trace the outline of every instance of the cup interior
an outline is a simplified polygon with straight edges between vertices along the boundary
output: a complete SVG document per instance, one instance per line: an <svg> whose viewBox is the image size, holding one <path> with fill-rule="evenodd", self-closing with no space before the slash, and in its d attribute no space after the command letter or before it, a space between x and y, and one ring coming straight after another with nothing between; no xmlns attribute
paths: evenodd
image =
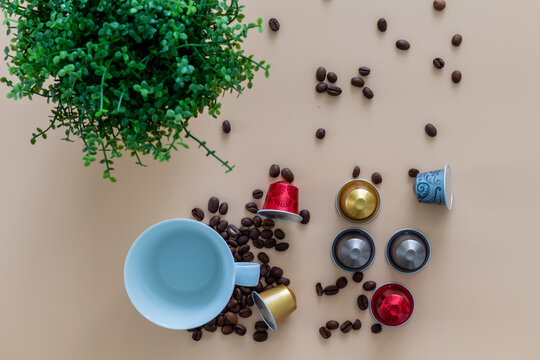
<svg viewBox="0 0 540 360"><path fill-rule="evenodd" d="M205 225L189 219L172 219L153 225L140 235L131 248L126 259L124 273L126 290L131 301L138 311L149 320L161 326L174 329L187 329L202 325L217 315L225 306L234 288L234 262L226 244L217 233Z"/></svg>

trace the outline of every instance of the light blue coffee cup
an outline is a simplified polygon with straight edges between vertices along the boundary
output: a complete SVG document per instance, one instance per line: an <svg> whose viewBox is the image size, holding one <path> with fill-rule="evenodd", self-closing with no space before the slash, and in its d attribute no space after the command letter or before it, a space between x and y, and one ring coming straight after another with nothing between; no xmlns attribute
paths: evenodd
<svg viewBox="0 0 540 360"><path fill-rule="evenodd" d="M453 200L453 193L452 176L450 167L447 163L444 169L431 171L418 174L413 189L417 197L417 200L422 203L426 203L444 205L450 210L452 208Z"/></svg>
<svg viewBox="0 0 540 360"><path fill-rule="evenodd" d="M235 284L243 286L254 286L258 285L260 266L256 263L235 262L227 244L218 233L206 225L190 219L172 219L155 224L144 231L133 243L127 255L124 267L124 280L127 293L134 307L145 317L152 322L163 327L177 330L194 328L205 324L219 314L225 307L233 292Z"/></svg>

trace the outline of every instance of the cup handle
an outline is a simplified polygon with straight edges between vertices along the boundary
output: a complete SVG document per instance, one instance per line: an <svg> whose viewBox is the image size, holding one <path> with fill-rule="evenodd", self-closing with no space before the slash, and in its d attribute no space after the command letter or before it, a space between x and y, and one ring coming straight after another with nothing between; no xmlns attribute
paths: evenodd
<svg viewBox="0 0 540 360"><path fill-rule="evenodd" d="M260 265L256 263L244 262L236 262L235 265L235 284L241 286L253 287L257 285L259 281L260 269Z"/></svg>

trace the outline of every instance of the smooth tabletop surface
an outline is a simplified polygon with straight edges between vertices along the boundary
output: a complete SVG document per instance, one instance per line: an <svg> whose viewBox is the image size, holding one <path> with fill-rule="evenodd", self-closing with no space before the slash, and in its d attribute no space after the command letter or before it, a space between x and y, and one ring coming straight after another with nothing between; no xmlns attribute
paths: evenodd
<svg viewBox="0 0 540 360"><path fill-rule="evenodd" d="M32 131L47 124L50 107L43 101L14 101L6 99L7 88L0 86L0 114L4 128L0 133L1 184L0 189L0 359L116 359L315 359L360 357L364 359L540 359L537 324L540 320L537 223L540 216L539 116L540 106L540 1L448 0L444 12L435 12L430 1L277 0L245 2L248 21L263 17L266 32L249 34L246 50L271 63L270 79L258 73L253 88L239 97L228 95L223 98L222 114L217 120L206 115L190 122L193 131L237 167L229 174L197 146L175 153L170 163L157 163L147 158L148 168L138 167L128 155L116 163L117 184L102 180L100 164L83 167L81 142L64 143L60 131L33 146L29 142ZM228 220L239 224L254 188L266 189L271 181L267 169L273 163L292 168L300 194L300 207L312 211L309 225L281 224L291 245L285 254L268 251L272 264L282 266L298 299L298 308L265 343L255 343L251 337L256 315L247 320L248 336L204 333L201 342L193 342L189 333L160 328L141 317L130 303L123 285L123 263L131 244L146 227L167 218L190 217L192 207L206 208L208 198L215 195L229 203ZM364 291L331 261L330 245L334 235L349 225L335 213L335 195L341 184L350 179L354 164L361 166L361 177L370 177L375 170L382 174L380 215L364 227L374 238L378 250L374 263L365 273L365 280L403 282L415 296L415 313L407 325L374 335L368 330L374 320L356 307L356 297ZM384 249L388 236L405 226L421 230L431 241L432 258L426 268L414 275L399 274L386 263ZM455 196L453 209L417 203L406 171L413 166L423 170L441 169L447 161L452 166ZM338 98L315 93L315 70L319 65L337 73L343 92ZM346 334L334 331L330 340L322 340L317 329L331 318L340 321L361 319L363 329ZM376 96L369 102L349 83L360 65L373 69L366 82ZM350 284L336 296L316 297L314 286L317 281L328 285L344 274ZM429 121L438 128L437 138L427 138L423 128ZM406 38L412 45L408 52L397 51L394 42ZM282 29L275 34L268 29L267 20L278 17ZM379 16L388 19L388 30L381 34L375 26ZM457 68L464 74L459 86L450 81L450 73ZM462 33L464 41L458 49L449 42L454 33ZM432 67L434 57L442 57L447 64L441 71ZM221 122L228 118L233 130L228 136L221 132ZM320 141L313 135L318 127L326 128L327 137ZM0 48L8 43L3 27ZM8 74L2 62L0 76Z"/></svg>

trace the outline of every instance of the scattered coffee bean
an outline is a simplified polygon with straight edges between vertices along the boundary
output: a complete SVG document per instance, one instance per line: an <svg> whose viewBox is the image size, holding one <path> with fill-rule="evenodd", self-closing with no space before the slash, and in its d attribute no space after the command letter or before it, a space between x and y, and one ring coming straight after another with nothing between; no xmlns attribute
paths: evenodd
<svg viewBox="0 0 540 360"><path fill-rule="evenodd" d="M459 71L457 70L452 72L451 78L454 83L459 83L461 81L462 77L462 73Z"/></svg>
<svg viewBox="0 0 540 360"><path fill-rule="evenodd" d="M282 177L288 182L291 183L294 181L294 175L292 171L288 168L283 168L281 172Z"/></svg>
<svg viewBox="0 0 540 360"><path fill-rule="evenodd" d="M258 208L256 204L252 202L250 202L245 205L245 208L248 212L256 214L258 210Z"/></svg>
<svg viewBox="0 0 540 360"><path fill-rule="evenodd" d="M275 246L276 251L280 252L284 252L284 251L288 250L289 246L289 243L285 242L279 242L281 243L277 243Z"/></svg>
<svg viewBox="0 0 540 360"><path fill-rule="evenodd" d="M265 229L260 232L260 237L261 237L266 240L272 238L273 234L273 231L268 229Z"/></svg>
<svg viewBox="0 0 540 360"><path fill-rule="evenodd" d="M359 70L358 69L360 75L364 76L368 76L370 73L370 69L371 68L363 66L365 67L360 67Z"/></svg>
<svg viewBox="0 0 540 360"><path fill-rule="evenodd" d="M204 218L204 213L202 209L198 208L194 208L191 213L192 213L193 218L199 221L202 221Z"/></svg>
<svg viewBox="0 0 540 360"><path fill-rule="evenodd" d="M214 227L218 225L221 220L220 217L221 216L215 215L210 220L208 225L211 227Z"/></svg>
<svg viewBox="0 0 540 360"><path fill-rule="evenodd" d="M444 67L445 63L443 59L441 58L435 58L434 60L433 58L433 63L434 67L438 69L442 69Z"/></svg>
<svg viewBox="0 0 540 360"><path fill-rule="evenodd" d="M256 331L253 335L253 339L257 342L262 342L266 341L268 337L268 333L265 331Z"/></svg>
<svg viewBox="0 0 540 360"><path fill-rule="evenodd" d="M382 183L382 175L380 173L376 172L374 172L371 177L372 182L377 185L381 183Z"/></svg>
<svg viewBox="0 0 540 360"><path fill-rule="evenodd" d="M361 327L361 321L358 319L357 319L353 322L352 326L353 330L359 330Z"/></svg>
<svg viewBox="0 0 540 360"><path fill-rule="evenodd" d="M433 7L438 11L442 11L446 6L446 2L443 0L434 0L433 3Z"/></svg>
<svg viewBox="0 0 540 360"><path fill-rule="evenodd" d="M343 333L347 333L351 331L353 327L353 325L351 321L347 320L341 324L340 329Z"/></svg>
<svg viewBox="0 0 540 360"><path fill-rule="evenodd" d="M337 74L336 74L333 72L328 72L327 76L327 80L332 83L335 83L337 80Z"/></svg>
<svg viewBox="0 0 540 360"><path fill-rule="evenodd" d="M353 178L357 178L360 174L360 168L359 166L355 166L353 169L352 176Z"/></svg>
<svg viewBox="0 0 540 360"><path fill-rule="evenodd" d="M239 230L241 234L245 235L249 235L251 229L249 227L243 226L239 228Z"/></svg>
<svg viewBox="0 0 540 360"><path fill-rule="evenodd" d="M250 262L254 260L254 254L252 252L248 252L242 255L242 261L245 262Z"/></svg>
<svg viewBox="0 0 540 360"><path fill-rule="evenodd" d="M215 213L218 211L219 203L219 199L216 197L211 197L208 202L208 208L209 212L214 213Z"/></svg>
<svg viewBox="0 0 540 360"><path fill-rule="evenodd" d="M262 226L262 219L261 217L257 215L258 216L253 217L253 226L257 227L257 228Z"/></svg>
<svg viewBox="0 0 540 360"><path fill-rule="evenodd" d="M326 133L325 129L321 128L320 128L318 129L317 130L315 135L318 139L322 139L324 138Z"/></svg>
<svg viewBox="0 0 540 360"><path fill-rule="evenodd" d="M372 333L377 334L381 332L382 330L382 325L378 323L371 325L371 329Z"/></svg>
<svg viewBox="0 0 540 360"><path fill-rule="evenodd" d="M270 284L266 286L265 286L263 290L264 291L272 289L274 286Z"/></svg>
<svg viewBox="0 0 540 360"><path fill-rule="evenodd" d="M408 173L409 177L416 178L419 173L419 170L415 168L410 168L412 169L409 169Z"/></svg>
<svg viewBox="0 0 540 360"><path fill-rule="evenodd" d="M224 315L218 315L217 319L216 317L216 322L217 326L221 327L225 325L226 323L226 319Z"/></svg>
<svg viewBox="0 0 540 360"><path fill-rule="evenodd" d="M200 330L196 330L192 335L192 339L195 341L197 341L201 340L202 336L202 331Z"/></svg>
<svg viewBox="0 0 540 360"><path fill-rule="evenodd" d="M254 304L253 298L250 296L247 297L246 305L249 306L253 306Z"/></svg>
<svg viewBox="0 0 540 360"><path fill-rule="evenodd" d="M245 217L241 219L241 224L246 227L248 227L252 225L253 225L253 220L250 218Z"/></svg>
<svg viewBox="0 0 540 360"><path fill-rule="evenodd" d="M267 218L262 221L262 225L263 229L268 230L274 227L275 226L275 222L271 219Z"/></svg>
<svg viewBox="0 0 540 360"><path fill-rule="evenodd" d="M379 31L384 32L387 30L387 22L385 18L380 18L377 23L377 28L378 26Z"/></svg>
<svg viewBox="0 0 540 360"><path fill-rule="evenodd" d="M367 291L371 291L375 289L376 287L376 282L372 281L366 281L363 285L363 289Z"/></svg>
<svg viewBox="0 0 540 360"><path fill-rule="evenodd" d="M263 285L261 281L259 281L257 285L254 287L254 291L259 292L261 292L263 289ZM261 265L261 276L265 276L262 274L263 272L263 267L268 267L268 265L263 265L262 267ZM265 272L269 271L269 269Z"/></svg>
<svg viewBox="0 0 540 360"><path fill-rule="evenodd" d="M231 125L229 121L228 120L224 120L222 124L222 131L227 134L230 133L231 129Z"/></svg>
<svg viewBox="0 0 540 360"><path fill-rule="evenodd" d="M374 93L373 92L369 87L364 87L362 90L364 96L368 99L372 99L374 97Z"/></svg>
<svg viewBox="0 0 540 360"><path fill-rule="evenodd" d="M279 229L279 228L274 231L274 235L277 239L281 240L285 238L285 234L282 229L281 231L281 229Z"/></svg>
<svg viewBox="0 0 540 360"><path fill-rule="evenodd" d="M323 288L320 282L317 282L315 286L317 295L320 296L322 296L324 292Z"/></svg>
<svg viewBox="0 0 540 360"><path fill-rule="evenodd" d="M272 31L276 32L280 29L280 25L279 21L275 18L271 18L269 21L269 26Z"/></svg>
<svg viewBox="0 0 540 360"><path fill-rule="evenodd" d="M237 324L233 326L233 331L238 335L243 336L245 335L247 330L246 330L245 326L244 326L240 324Z"/></svg>
<svg viewBox="0 0 540 360"><path fill-rule="evenodd" d="M366 310L368 308L369 302L367 296L363 295L359 295L357 299L357 303L358 307L362 310Z"/></svg>
<svg viewBox="0 0 540 360"><path fill-rule="evenodd" d="M275 282L279 285L283 285L288 286L290 283L290 279L289 279L285 277L282 277L280 278Z"/></svg>
<svg viewBox="0 0 540 360"><path fill-rule="evenodd" d="M229 311L225 313L225 318L228 323L233 325L237 323L237 315L234 313Z"/></svg>
<svg viewBox="0 0 540 360"><path fill-rule="evenodd" d="M245 245L239 246L237 250L239 254L243 255L243 254L247 253L250 249L250 245L246 244Z"/></svg>
<svg viewBox="0 0 540 360"><path fill-rule="evenodd" d="M260 239L255 239L257 240L253 240L253 244L255 248L260 249L264 248L264 240Z"/></svg>
<svg viewBox="0 0 540 360"><path fill-rule="evenodd" d="M213 323L206 324L204 327L205 330L209 332L215 332L217 329L217 324L216 326L215 322L211 322Z"/></svg>
<svg viewBox="0 0 540 360"><path fill-rule="evenodd" d="M252 314L252 310L250 308L246 307L242 309L238 312L239 316L243 318L247 318L251 316Z"/></svg>
<svg viewBox="0 0 540 360"><path fill-rule="evenodd" d="M226 215L228 211L228 203L226 202L224 202L220 204L219 209L219 213L222 215Z"/></svg>
<svg viewBox="0 0 540 360"><path fill-rule="evenodd" d="M235 261L237 262L241 262L242 260L242 259L241 255L236 252L233 256Z"/></svg>
<svg viewBox="0 0 540 360"><path fill-rule="evenodd" d="M269 239L264 242L264 247L267 248L272 248L276 246L276 240L272 238L273 239Z"/></svg>
<svg viewBox="0 0 540 360"><path fill-rule="evenodd" d="M242 293L239 287L235 287L233 292L233 296L236 300L240 300L242 297Z"/></svg>
<svg viewBox="0 0 540 360"><path fill-rule="evenodd" d="M216 229L220 231L220 232L224 232L227 228L228 226L228 222L226 220L222 220L216 227Z"/></svg>
<svg viewBox="0 0 540 360"><path fill-rule="evenodd" d="M338 328L340 323L334 320L330 320L326 322L326 328L330 330L334 330Z"/></svg>
<svg viewBox="0 0 540 360"><path fill-rule="evenodd" d="M258 331L264 331L268 330L268 326L264 321L260 320L255 323L255 330Z"/></svg>
<svg viewBox="0 0 540 360"><path fill-rule="evenodd" d="M363 79L359 77L355 77L351 78L351 85L362 88L364 85L365 84Z"/></svg>
<svg viewBox="0 0 540 360"><path fill-rule="evenodd" d="M348 283L346 277L341 277L336 280L336 285L339 289L343 289Z"/></svg>
<svg viewBox="0 0 540 360"><path fill-rule="evenodd" d="M455 34L452 38L451 42L452 44L452 45L456 46L456 47L461 45L462 41L462 36L459 34Z"/></svg>
<svg viewBox="0 0 540 360"><path fill-rule="evenodd" d="M252 292L251 288L242 286L239 287L242 293L242 294L246 295L250 295Z"/></svg>
<svg viewBox="0 0 540 360"><path fill-rule="evenodd" d="M227 241L229 238L229 233L226 231L224 231L220 233L220 235L223 239Z"/></svg>
<svg viewBox="0 0 540 360"><path fill-rule="evenodd" d="M262 198L264 193L263 192L263 191L259 189L254 189L256 190L253 190L252 194L253 198L258 199Z"/></svg>
<svg viewBox="0 0 540 360"><path fill-rule="evenodd" d="M326 69L323 67L318 67L316 71L316 78L319 82L323 82L325 80L326 76Z"/></svg>
<svg viewBox="0 0 540 360"><path fill-rule="evenodd" d="M273 163L269 169L269 176L274 178L279 176L280 172L280 168L279 165Z"/></svg>
<svg viewBox="0 0 540 360"><path fill-rule="evenodd" d="M358 283L362 281L363 279L363 273L361 272L355 272L352 277L353 281L357 282Z"/></svg>
<svg viewBox="0 0 540 360"><path fill-rule="evenodd" d="M328 88L328 84L321 82L316 85L315 89L317 93L322 93L326 92Z"/></svg>
<svg viewBox="0 0 540 360"><path fill-rule="evenodd" d="M231 224L228 225L227 231L230 237L233 238L238 238L240 235L240 231L235 225Z"/></svg>
<svg viewBox="0 0 540 360"><path fill-rule="evenodd" d="M338 293L339 291L339 287L338 289L337 285L329 285L325 287L323 291L324 291L324 294L329 295L334 295Z"/></svg>
<svg viewBox="0 0 540 360"><path fill-rule="evenodd" d="M331 337L331 331L325 327L324 326L319 328L319 332L322 338L327 339Z"/></svg>
<svg viewBox="0 0 540 360"><path fill-rule="evenodd" d="M262 263L267 264L270 260L268 255L264 252L260 252L257 256L257 257Z"/></svg>
<svg viewBox="0 0 540 360"><path fill-rule="evenodd" d="M270 271L270 275L276 278L283 276L283 270L281 268L277 267L272 267Z"/></svg>
<svg viewBox="0 0 540 360"><path fill-rule="evenodd" d="M342 93L342 89L338 86L334 85L329 85L326 90L327 94L328 94L332 96L338 96Z"/></svg>
<svg viewBox="0 0 540 360"><path fill-rule="evenodd" d="M410 43L407 41L402 39L397 41L396 42L396 47L401 50L408 50L410 47Z"/></svg>
<svg viewBox="0 0 540 360"><path fill-rule="evenodd" d="M265 279L265 280L267 284L268 285L272 285L276 280L276 278L270 275L268 275Z"/></svg>
<svg viewBox="0 0 540 360"><path fill-rule="evenodd" d="M427 135L431 137L435 137L437 134L437 130L435 126L433 124L429 123L425 125L425 131Z"/></svg>
<svg viewBox="0 0 540 360"><path fill-rule="evenodd" d="M224 325L221 329L222 333L226 335L228 335L232 333L233 331L233 327L230 325Z"/></svg>
<svg viewBox="0 0 540 360"><path fill-rule="evenodd" d="M304 209L302 209L299 213L299 214L302 218L302 221L300 221L301 224L305 224L309 223L310 219L310 212L308 210Z"/></svg>

